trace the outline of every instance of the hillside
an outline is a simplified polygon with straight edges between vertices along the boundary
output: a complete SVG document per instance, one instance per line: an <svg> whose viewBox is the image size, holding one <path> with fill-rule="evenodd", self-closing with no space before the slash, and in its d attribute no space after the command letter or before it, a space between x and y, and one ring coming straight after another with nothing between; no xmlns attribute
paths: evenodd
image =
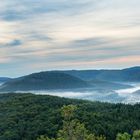
<svg viewBox="0 0 140 140"><path fill-rule="evenodd" d="M127 88L132 87L126 84L129 82L140 82L140 67L132 67L134 68L130 68L119 70L79 70L59 71L49 71L37 73L35 73L25 76L17 78L11 80L6 82L3 86L0 87L0 91L3 92L23 91L46 90L51 90L64 89L62 90L68 89L72 90L75 89L91 87L94 89L99 89L114 90L123 88Z"/></svg>
<svg viewBox="0 0 140 140"><path fill-rule="evenodd" d="M11 78L5 77L0 77L0 83L3 83L11 80Z"/></svg>
<svg viewBox="0 0 140 140"><path fill-rule="evenodd" d="M49 90L54 89L52 90L61 89L69 89L78 88L87 87L89 86L88 83L76 77L72 76L68 74L56 72L39 72L41 73L36 73L22 77L14 79L10 81L5 83L0 89L0 91L21 91L38 90Z"/></svg>
<svg viewBox="0 0 140 140"><path fill-rule="evenodd" d="M120 89L131 88L132 86L122 83L113 82L111 81L97 80L96 79L94 80L89 81L90 84L97 89L102 89L115 90Z"/></svg>
<svg viewBox="0 0 140 140"><path fill-rule="evenodd" d="M65 71L62 72L75 76L84 80L90 81L91 80L96 80L94 79L98 80L111 81L128 82L140 82L140 67L131 67L133 68L129 68L120 70L79 70Z"/></svg>
<svg viewBox="0 0 140 140"><path fill-rule="evenodd" d="M77 105L78 109L76 112L75 118L79 119L83 123L84 123L87 129L92 133L99 135L104 134L107 138L107 140L114 140L118 132L129 132L130 134L135 130L140 129L140 105L138 104L134 105L114 104L95 102L91 102L79 100L68 99L50 96L37 95L27 94L14 94L0 94L0 140L21 140L25 139L30 140L36 140L37 137L41 135L46 135L50 137L55 137L57 132L62 126L62 119L60 109L63 105L68 105L70 104Z"/></svg>

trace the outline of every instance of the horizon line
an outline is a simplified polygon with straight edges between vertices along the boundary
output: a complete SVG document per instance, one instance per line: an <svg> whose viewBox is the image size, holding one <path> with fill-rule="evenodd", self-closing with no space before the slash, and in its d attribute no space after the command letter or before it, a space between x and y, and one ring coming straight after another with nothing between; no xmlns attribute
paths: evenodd
<svg viewBox="0 0 140 140"><path fill-rule="evenodd" d="M129 66L131 67L117 68L94 68L80 69L55 69L57 70L54 69L50 70L46 70L34 71L34 72L21 75L17 76L19 75L15 76L11 77L13 76L0 76L0 78L12 78L12 79L21 77L26 76L37 73L45 72L49 72L58 71L56 72L63 71L61 72L66 71L91 71L98 70L96 71L105 70L115 70L113 71L118 70L122 70L134 68L140 68L140 66Z"/></svg>

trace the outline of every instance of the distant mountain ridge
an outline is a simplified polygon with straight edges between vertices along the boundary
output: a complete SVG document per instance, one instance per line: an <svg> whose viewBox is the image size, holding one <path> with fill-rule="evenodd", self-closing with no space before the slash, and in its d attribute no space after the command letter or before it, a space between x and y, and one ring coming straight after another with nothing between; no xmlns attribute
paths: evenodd
<svg viewBox="0 0 140 140"><path fill-rule="evenodd" d="M0 77L0 83L3 83L8 81L12 79L11 78L5 77Z"/></svg>
<svg viewBox="0 0 140 140"><path fill-rule="evenodd" d="M36 73L29 75L14 79L10 81L5 83L5 84L0 87L0 91L21 91L38 90L47 90L66 89L88 87L89 85L88 83L76 77L72 76L68 74L56 72L39 72L41 73Z"/></svg>
<svg viewBox="0 0 140 140"><path fill-rule="evenodd" d="M20 91L39 90L48 90L67 89L84 88L95 87L112 88L112 86L114 90L115 86L117 88L125 88L125 86L120 84L122 82L140 82L140 67L131 67L133 68L129 68L120 70L77 70L57 71L50 71L35 73L25 76L13 79L7 82L0 87L0 91Z"/></svg>
<svg viewBox="0 0 140 140"><path fill-rule="evenodd" d="M120 70L75 70L63 71L63 72L77 77L83 80L89 81L91 80L95 80L95 79L97 80L110 81L127 82L140 82L140 67L131 67L133 68L129 68Z"/></svg>

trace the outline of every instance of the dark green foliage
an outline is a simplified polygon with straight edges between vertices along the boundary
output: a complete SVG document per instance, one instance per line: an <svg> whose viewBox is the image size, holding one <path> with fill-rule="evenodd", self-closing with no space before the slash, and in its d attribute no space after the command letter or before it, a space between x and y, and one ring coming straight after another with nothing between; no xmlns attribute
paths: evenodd
<svg viewBox="0 0 140 140"><path fill-rule="evenodd" d="M118 133L116 139L117 140L140 140L140 130L135 130L132 135L129 134L125 132L126 133Z"/></svg>
<svg viewBox="0 0 140 140"><path fill-rule="evenodd" d="M116 138L116 140L131 140L131 135L125 132L125 133L122 134L120 133L119 132Z"/></svg>
<svg viewBox="0 0 140 140"><path fill-rule="evenodd" d="M56 139L52 138L51 139L46 136L40 136L40 137L36 139L39 140L105 140L107 139L103 136L95 136L94 134L90 134L83 123L79 122L79 120L75 119L74 116L75 112L77 108L75 105L70 105L66 106L63 106L61 109L61 113L64 120L63 119L63 124L62 129L58 131L57 137Z"/></svg>
<svg viewBox="0 0 140 140"><path fill-rule="evenodd" d="M140 130L137 130L133 132L133 136L132 140L140 140Z"/></svg>
<svg viewBox="0 0 140 140"><path fill-rule="evenodd" d="M77 106L77 110L75 112L74 118L79 120L81 123L85 124L85 128L96 135L105 135L108 140L114 140L117 134L126 132L131 134L135 130L140 130L140 105L138 104L134 105L112 104L107 103L93 102L78 100L68 99L50 96L41 95L25 94L1 94L0 97L0 140L34 140L41 135L46 135L51 138L52 137L56 137L58 130L62 129L62 119L60 111L61 107L72 104Z"/></svg>

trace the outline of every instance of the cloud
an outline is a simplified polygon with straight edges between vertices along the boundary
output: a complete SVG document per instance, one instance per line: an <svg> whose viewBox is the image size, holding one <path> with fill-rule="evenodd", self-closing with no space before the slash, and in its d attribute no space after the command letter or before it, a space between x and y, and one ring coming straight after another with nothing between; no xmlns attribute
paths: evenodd
<svg viewBox="0 0 140 140"><path fill-rule="evenodd" d="M0 9L0 28L0 63L1 75L15 76L32 72L50 69L78 69L106 67L112 68L116 67L120 68L125 66L140 65L139 57L140 51L139 47L140 43L139 39L140 37L140 12L139 8L140 2L139 0L99 0L78 0L74 1L64 0L43 0L39 1L29 0L5 0L1 2ZM10 70L14 71L9 74ZM30 66L30 69L26 68ZM123 65L121 62L122 59Z"/></svg>
<svg viewBox="0 0 140 140"><path fill-rule="evenodd" d="M7 45L12 46L18 46L22 44L22 42L20 40L16 39L12 41L12 43L11 41L9 45L8 43Z"/></svg>

